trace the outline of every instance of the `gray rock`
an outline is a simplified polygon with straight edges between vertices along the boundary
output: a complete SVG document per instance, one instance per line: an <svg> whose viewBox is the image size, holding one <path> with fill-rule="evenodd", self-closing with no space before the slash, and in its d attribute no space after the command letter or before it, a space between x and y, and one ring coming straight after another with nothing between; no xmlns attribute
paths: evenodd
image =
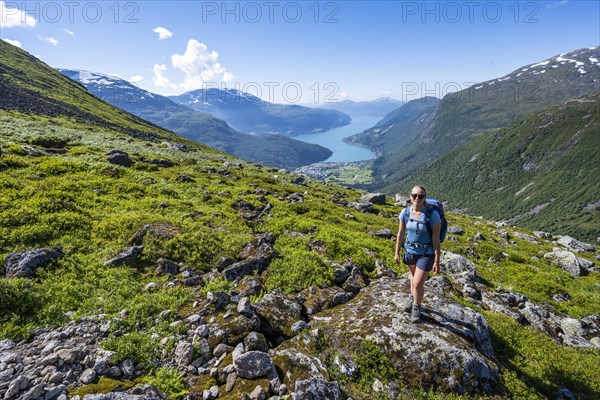
<svg viewBox="0 0 600 400"><path fill-rule="evenodd" d="M295 386L295 399L327 400L345 400L346 398L340 387L338 382L328 382L324 377L316 377L309 379L296 381Z"/></svg>
<svg viewBox="0 0 600 400"><path fill-rule="evenodd" d="M129 379L134 376L135 370L135 366L133 358L129 358L125 360L120 364L120 369L122 373L122 377L123 376Z"/></svg>
<svg viewBox="0 0 600 400"><path fill-rule="evenodd" d="M15 380L11 381L8 387L8 389L4 395L4 399L7 399L5 400L16 398L16 397L21 390L19 382L16 378Z"/></svg>
<svg viewBox="0 0 600 400"><path fill-rule="evenodd" d="M451 226L449 225L447 229L448 234L461 235L464 233L463 229L457 226Z"/></svg>
<svg viewBox="0 0 600 400"><path fill-rule="evenodd" d="M373 204L369 202L352 202L348 204L348 206L360 212L365 213L375 213L375 210Z"/></svg>
<svg viewBox="0 0 600 400"><path fill-rule="evenodd" d="M203 400L213 400L218 398L219 392L218 386L215 385L203 391Z"/></svg>
<svg viewBox="0 0 600 400"><path fill-rule="evenodd" d="M216 359L217 358L221 357L221 355L229 353L233 351L234 347L226 345L227 344L221 343L214 348L213 355Z"/></svg>
<svg viewBox="0 0 600 400"><path fill-rule="evenodd" d="M61 247L56 247L54 248L42 248L30 250L19 253L11 253L5 257L4 264L5 274L7 278L28 278L34 276L38 268L47 266L53 261L65 257Z"/></svg>
<svg viewBox="0 0 600 400"><path fill-rule="evenodd" d="M93 369L86 369L81 375L79 379L80 379L81 383L85 384L89 384L93 382L96 377L96 371Z"/></svg>
<svg viewBox="0 0 600 400"><path fill-rule="evenodd" d="M167 259L163 258L159 258L157 261L157 267L155 271L155 274L159 275L166 274L173 275L173 276L178 274L179 272L179 265L176 263Z"/></svg>
<svg viewBox="0 0 600 400"><path fill-rule="evenodd" d="M31 389L21 396L19 400L33 400L37 399L43 395L46 384L44 383L40 383L31 388Z"/></svg>
<svg viewBox="0 0 600 400"><path fill-rule="evenodd" d="M385 228L376 232L375 235L377 237L388 239L394 237L390 229Z"/></svg>
<svg viewBox="0 0 600 400"><path fill-rule="evenodd" d="M188 342L182 341L177 344L175 351L175 363L180 367L186 367L192 362L193 354L194 349L192 344Z"/></svg>
<svg viewBox="0 0 600 400"><path fill-rule="evenodd" d="M55 387L48 390L44 396L44 400L54 400L59 398L59 397L64 395L66 400L66 395L67 389L65 385L60 385Z"/></svg>
<svg viewBox="0 0 600 400"><path fill-rule="evenodd" d="M127 153L118 151L113 153L108 156L107 161L112 164L127 167L133 166L133 162Z"/></svg>
<svg viewBox="0 0 600 400"><path fill-rule="evenodd" d="M558 243L566 247L572 251L578 252L583 251L591 252L595 252L594 246L584 243L573 238L569 236L562 236L558 241Z"/></svg>
<svg viewBox="0 0 600 400"><path fill-rule="evenodd" d="M341 286L346 280L350 275L350 272L344 267L338 264L334 263L333 262L331 266L332 268L334 277L334 281L336 285Z"/></svg>
<svg viewBox="0 0 600 400"><path fill-rule="evenodd" d="M265 400L267 397L267 395L262 387L262 386L259 385L251 392L250 397L253 400Z"/></svg>
<svg viewBox="0 0 600 400"><path fill-rule="evenodd" d="M541 231L534 231L533 233L535 237L536 237L539 239L552 239L552 235L549 233Z"/></svg>
<svg viewBox="0 0 600 400"><path fill-rule="evenodd" d="M291 328L293 334L296 335L303 331L304 330L309 328L309 326L306 322L301 320L293 324Z"/></svg>
<svg viewBox="0 0 600 400"><path fill-rule="evenodd" d="M485 241L486 239L484 235L480 232L479 232L474 236L475 240L481 241Z"/></svg>
<svg viewBox="0 0 600 400"><path fill-rule="evenodd" d="M111 266L130 265L135 264L138 260L145 246L131 246L133 247L128 247L124 249L115 257L104 262L104 266Z"/></svg>
<svg viewBox="0 0 600 400"><path fill-rule="evenodd" d="M517 238L533 243L539 243L539 241L535 237L518 232L515 232L514 235Z"/></svg>
<svg viewBox="0 0 600 400"><path fill-rule="evenodd" d="M402 369L404 377L416 377L405 382L412 386L430 386L443 387L445 391L475 394L502 395L504 390L499 374L499 368L495 363L489 328L483 316L470 308L459 305L452 299L450 282L445 277L433 277L425 283L424 313L422 323L410 323L410 315L400 310L410 284L408 279L381 278L373 281L350 301L333 309L316 314L311 321L311 327L316 330L321 323L331 341L331 346L337 354L355 362L357 348L367 339L375 343L397 368ZM300 355L317 340L307 335L299 335L279 345L273 356L281 370L291 372L292 376L306 376L327 382L323 377L328 375L318 373L320 362L307 355ZM288 380L283 383L294 385L304 393L304 387ZM426 371L437 370L435 377ZM428 357L422 356L425 350Z"/></svg>
<svg viewBox="0 0 600 400"><path fill-rule="evenodd" d="M283 294L279 288L268 293L259 301L254 304L255 312L263 321L262 331L269 336L276 336L293 337L291 327L294 323L302 319L302 305L296 299Z"/></svg>
<svg viewBox="0 0 600 400"><path fill-rule="evenodd" d="M440 262L441 272L449 276L453 279L465 276L465 273L468 278L475 280L477 279L476 271L476 267L474 263L468 259L458 254L447 251L442 251L441 259Z"/></svg>
<svg viewBox="0 0 600 400"><path fill-rule="evenodd" d="M571 252L565 250L555 249L555 251L545 254L544 258L558 265L569 273L574 276L580 276L588 274L588 270L582 267L578 258Z"/></svg>
<svg viewBox="0 0 600 400"><path fill-rule="evenodd" d="M251 314L251 302L249 298L250 297L243 297L239 302L237 308L238 313L245 315L247 315Z"/></svg>
<svg viewBox="0 0 600 400"><path fill-rule="evenodd" d="M236 358L234 358L234 366L239 376L245 379L255 379L266 375L274 369L274 365L269 355L266 353L259 351L249 351L240 355Z"/></svg>
<svg viewBox="0 0 600 400"><path fill-rule="evenodd" d="M355 294L368 285L360 270L358 267L354 267L351 272L349 277L344 283L342 287L345 291L354 293Z"/></svg>
<svg viewBox="0 0 600 400"><path fill-rule="evenodd" d="M255 351L268 352L269 348L267 341L264 335L260 333L254 332L250 332L244 339L244 347L246 351Z"/></svg>
<svg viewBox="0 0 600 400"><path fill-rule="evenodd" d="M360 197L360 202L366 202L378 205L385 205L386 203L386 195L382 193L369 193Z"/></svg>

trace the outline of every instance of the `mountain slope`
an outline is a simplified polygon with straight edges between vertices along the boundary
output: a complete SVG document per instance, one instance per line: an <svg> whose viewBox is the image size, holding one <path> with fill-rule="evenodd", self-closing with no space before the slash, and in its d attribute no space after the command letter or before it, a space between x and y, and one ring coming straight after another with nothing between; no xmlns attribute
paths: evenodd
<svg viewBox="0 0 600 400"><path fill-rule="evenodd" d="M429 192L442 194L452 208L460 208L472 215L482 215L488 218L501 219L533 229L542 229L578 237L593 241L600 235L600 113L600 89L537 112L516 122L505 128L492 130L440 158L423 170L400 183L408 191L413 182L426 182Z"/></svg>
<svg viewBox="0 0 600 400"><path fill-rule="evenodd" d="M205 112L224 120L233 127L243 132L260 135L273 134L282 134L288 136L325 131L340 126L349 124L351 120L349 116L339 111L316 109L295 105L285 105L266 102L255 96L233 89L201 89L188 92L178 96L169 96L172 100L198 111Z"/></svg>
<svg viewBox="0 0 600 400"><path fill-rule="evenodd" d="M600 88L600 47L582 49L552 57L546 60L520 68L503 77L474 85L462 91L446 95L441 101L437 110L418 140L407 140L396 143L393 147L385 143L373 149L385 157L385 162L375 162L373 169L374 177L377 181L375 188L390 193L396 192L399 188L396 183L461 144L467 142L488 129L502 127L519 118L546 107ZM387 135L393 137L402 137L402 132L392 132ZM418 155L419 163L413 162Z"/></svg>
<svg viewBox="0 0 600 400"><path fill-rule="evenodd" d="M386 115L404 104L402 101L386 97L381 98L370 101L358 101L346 100L337 102L325 103L319 108L337 110L347 114L353 117L381 117Z"/></svg>
<svg viewBox="0 0 600 400"><path fill-rule="evenodd" d="M451 235L443 246L443 275L428 280L424 303L427 312L422 322L414 323L397 307L410 290L405 267L394 264L394 235L399 207L388 200L365 204L362 192L309 180L237 159L138 120L98 99L22 51L2 52L1 67L10 64L15 78L3 86L17 94L30 75L39 81L29 89L36 94L20 104L28 112L0 108L0 395L4 398L65 398L102 392L104 397L199 398L218 391L221 399L241 399L253 393L304 399L328 392L327 398L415 398L468 400L475 395L533 399L554 398L566 387L581 400L596 400L600 394L597 374L599 337L600 273L588 265L599 253L583 251L575 258L589 274L577 277L542 255L560 245L551 239L509 227L499 232L494 222L448 213L449 222L464 233ZM93 126L75 101L49 102L64 93L67 86L100 123ZM129 166L110 163L116 151L129 153ZM167 137L189 146L170 146L156 141ZM152 135L127 135L122 132L142 132L153 127ZM259 374L246 365L266 365ZM73 116L58 113L66 108ZM93 115L95 106L103 115Z"/></svg>
<svg viewBox="0 0 600 400"><path fill-rule="evenodd" d="M72 81L29 54L5 42L0 39L0 52L2 56L0 64L0 109L9 110L16 112L42 115L59 118L64 118L75 124L83 122L91 127L111 129L117 132L135 137L155 140L180 140L178 136L142 119L115 108L82 89L81 85Z"/></svg>
<svg viewBox="0 0 600 400"><path fill-rule="evenodd" d="M143 90L124 80L113 76L77 70L59 69L62 74L82 84L92 93L115 106L179 134L187 138L201 142L217 149L239 157L273 167L290 169L324 160L331 156L332 152L324 147L295 140L279 135L275 137L257 137L237 131L228 126L226 122L203 112L195 111L185 106L176 103L166 97Z"/></svg>

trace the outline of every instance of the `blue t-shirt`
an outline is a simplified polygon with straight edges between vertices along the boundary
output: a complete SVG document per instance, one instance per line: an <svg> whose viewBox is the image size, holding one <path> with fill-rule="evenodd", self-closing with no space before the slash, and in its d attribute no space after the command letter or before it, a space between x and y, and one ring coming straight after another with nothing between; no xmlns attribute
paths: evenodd
<svg viewBox="0 0 600 400"><path fill-rule="evenodd" d="M412 214L412 207L407 207L400 213L399 218L401 221L405 221L406 237L404 243L404 250L410 253L419 255L430 254L434 254L434 250L433 246L425 247L418 247L411 244L416 243L426 245L432 245L432 240L427 228L425 210L423 210L419 218L416 220ZM430 217L431 227L441 224L441 218L437 211L433 210ZM408 216L404 216L408 211Z"/></svg>

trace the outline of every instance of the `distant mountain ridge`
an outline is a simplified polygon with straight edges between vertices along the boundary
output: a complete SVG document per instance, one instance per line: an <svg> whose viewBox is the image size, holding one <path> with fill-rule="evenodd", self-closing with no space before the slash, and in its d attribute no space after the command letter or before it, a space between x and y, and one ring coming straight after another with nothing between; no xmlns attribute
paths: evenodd
<svg viewBox="0 0 600 400"><path fill-rule="evenodd" d="M592 47L561 54L520 68L505 76L474 85L464 90L446 95L440 102L416 140L414 134L407 135L405 126L390 127L385 139L373 140L368 134L351 138L354 143L364 145L382 156L374 161L373 174L376 181L372 189L393 193L399 190L398 182L421 169L458 146L471 140L489 129L504 127L516 120L544 108L587 93L600 88L600 47Z"/></svg>
<svg viewBox="0 0 600 400"><path fill-rule="evenodd" d="M345 100L337 102L324 103L320 108L337 110L345 113L353 117L380 117L384 116L403 105L403 101L398 100L388 97L383 97L369 101L359 101Z"/></svg>
<svg viewBox="0 0 600 400"><path fill-rule="evenodd" d="M274 167L291 170L300 166L322 161L331 156L332 152L324 147L299 141L280 135L258 137L232 129L226 122L207 113L201 112L176 103L167 97L152 93L115 76L81 70L59 69L62 74L80 83L90 92L115 106L184 136L241 158Z"/></svg>
<svg viewBox="0 0 600 400"><path fill-rule="evenodd" d="M429 193L442 194L451 209L459 208L472 215L479 215L535 229L542 229L593 241L600 236L600 118L600 89L581 96L570 99L532 114L517 121L504 128L491 130L440 158L418 173L398 183L406 191L416 182L426 182Z"/></svg>
<svg viewBox="0 0 600 400"><path fill-rule="evenodd" d="M264 101L256 96L233 89L220 89L210 88L190 91L178 96L168 96L175 102L189 107L195 110L205 112L223 120L233 127L243 132L259 135L278 134L293 136L308 133L322 132L337 127L346 125L351 122L351 117L339 111L310 108L298 105L275 104Z"/></svg>

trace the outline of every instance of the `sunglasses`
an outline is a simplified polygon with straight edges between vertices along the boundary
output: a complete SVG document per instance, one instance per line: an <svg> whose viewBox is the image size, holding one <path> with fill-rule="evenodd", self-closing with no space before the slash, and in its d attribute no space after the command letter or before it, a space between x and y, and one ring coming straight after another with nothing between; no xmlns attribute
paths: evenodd
<svg viewBox="0 0 600 400"><path fill-rule="evenodd" d="M419 199L423 199L427 196L423 194L410 194L411 198L416 199L418 197Z"/></svg>

